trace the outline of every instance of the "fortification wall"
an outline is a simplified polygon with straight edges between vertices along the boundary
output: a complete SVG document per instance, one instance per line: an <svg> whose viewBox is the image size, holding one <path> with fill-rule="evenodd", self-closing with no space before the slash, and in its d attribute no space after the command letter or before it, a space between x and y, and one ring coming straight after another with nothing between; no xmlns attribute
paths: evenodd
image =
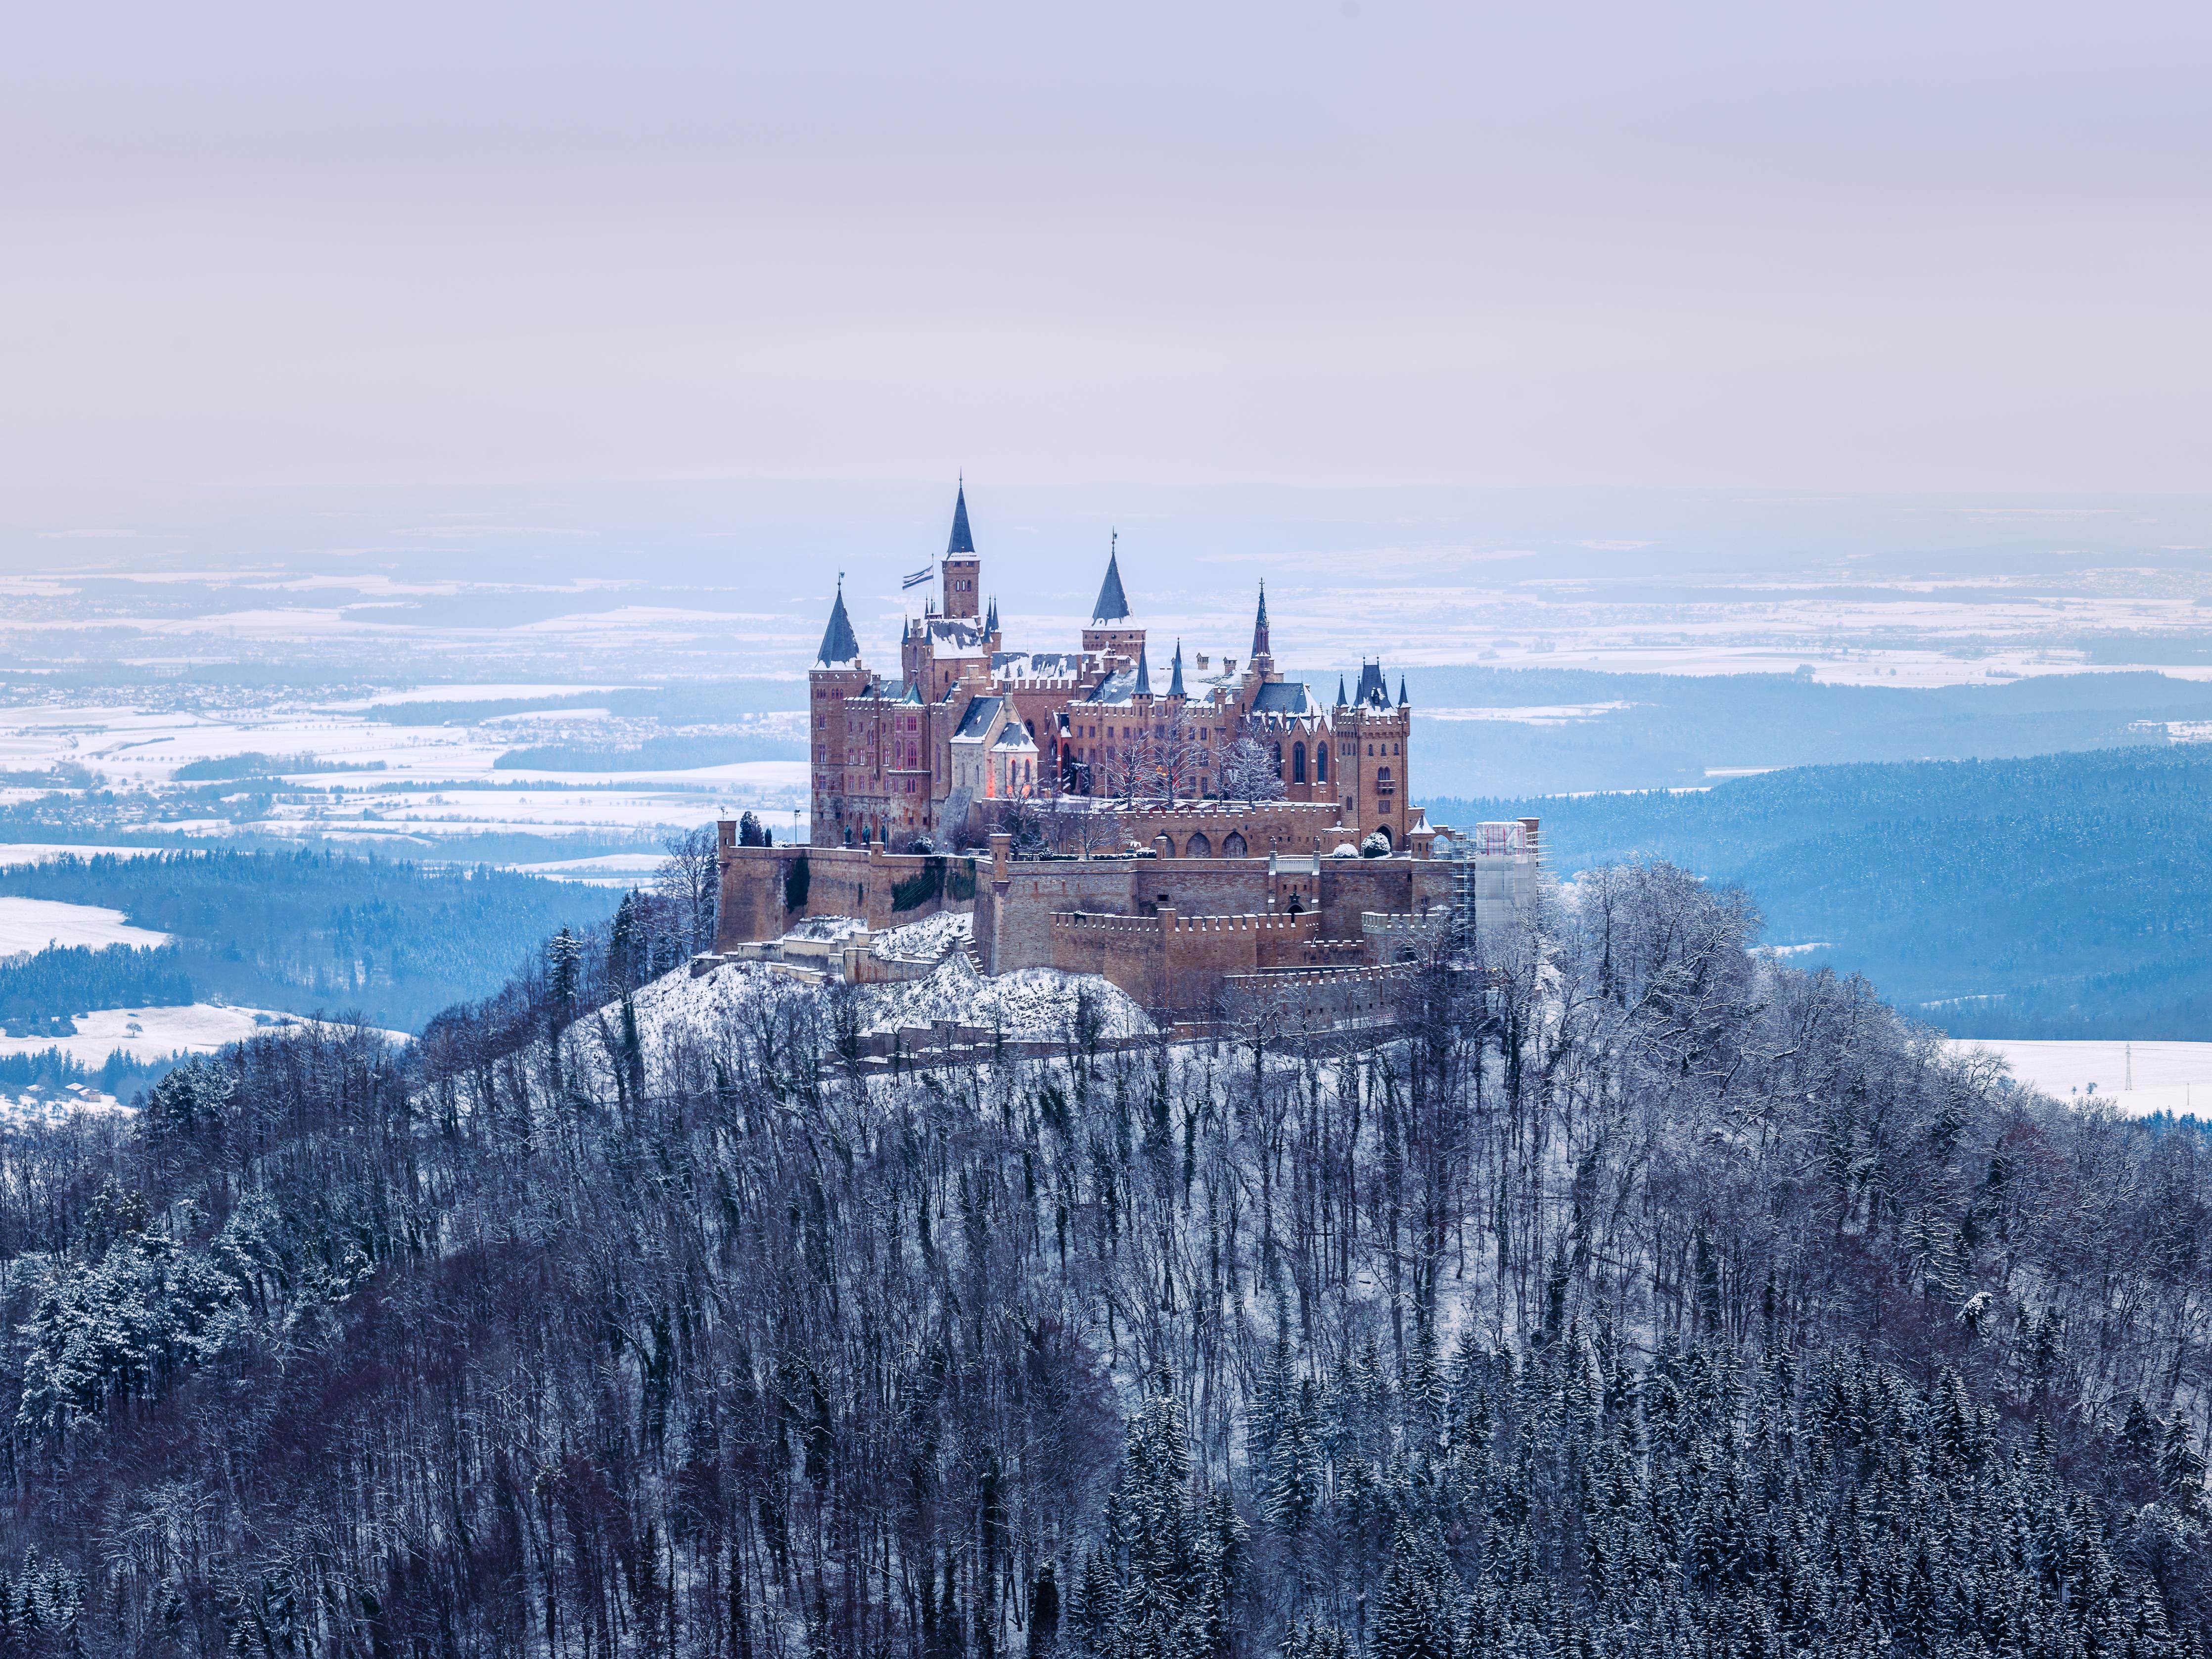
<svg viewBox="0 0 2212 1659"><path fill-rule="evenodd" d="M1170 908L1152 916L1058 912L1049 918L1051 965L1064 970L1102 975L1149 1006L1195 1012L1212 1009L1224 981L1231 975L1346 960L1362 949L1358 941L1330 942L1318 939L1318 915L1248 915L1184 916Z"/></svg>
<svg viewBox="0 0 2212 1659"><path fill-rule="evenodd" d="M1056 911L1085 911L1127 915L1135 908L1131 872L1140 861L1068 860L1006 863L1003 878L986 880L979 890L975 926L977 950L986 972L995 975L1025 968L1054 966L1050 917Z"/></svg>
<svg viewBox="0 0 2212 1659"><path fill-rule="evenodd" d="M806 917L820 915L860 916L872 931L901 925L945 910L965 912L972 908L979 879L970 860L939 855L887 854L878 848L804 847L746 848L735 845L735 823L726 820L720 825L720 902L716 934L716 951L780 937ZM794 868L804 862L804 879L794 879Z"/></svg>
<svg viewBox="0 0 2212 1659"><path fill-rule="evenodd" d="M1242 841L1244 856L1262 859L1270 852L1305 853L1329 851L1339 839L1340 811L1335 801L1299 802L1284 800L1249 804L1212 801L1115 809L1127 837L1149 848L1164 836L1170 846L1160 849L1164 858L1238 857L1229 844L1232 835ZM1193 836L1203 836L1204 852L1195 848Z"/></svg>

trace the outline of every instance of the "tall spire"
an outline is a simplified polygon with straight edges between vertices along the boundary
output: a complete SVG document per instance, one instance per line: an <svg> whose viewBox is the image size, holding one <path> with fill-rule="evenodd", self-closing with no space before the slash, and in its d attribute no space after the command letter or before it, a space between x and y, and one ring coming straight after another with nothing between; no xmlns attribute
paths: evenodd
<svg viewBox="0 0 2212 1659"><path fill-rule="evenodd" d="M1180 640L1178 637L1172 662L1171 681L1168 694L1171 697L1188 697L1184 682L1182 656Z"/></svg>
<svg viewBox="0 0 2212 1659"><path fill-rule="evenodd" d="M1343 675L1340 674L1340 685L1335 706L1340 708L1347 706L1347 698L1346 693L1346 683Z"/></svg>
<svg viewBox="0 0 2212 1659"><path fill-rule="evenodd" d="M994 596L990 599L984 630L987 634L996 634L1000 629L1000 624Z"/></svg>
<svg viewBox="0 0 2212 1659"><path fill-rule="evenodd" d="M1152 695L1145 647L1140 644L1136 672L1136 679L1133 690L1134 695L1149 696Z"/></svg>
<svg viewBox="0 0 2212 1659"><path fill-rule="evenodd" d="M842 598L841 571L835 602L817 656L817 661L824 665L832 665L855 660L860 653Z"/></svg>
<svg viewBox="0 0 2212 1659"><path fill-rule="evenodd" d="M1261 584L1251 655L1255 659L1272 656L1269 636L1269 626L1265 598L1264 580Z"/></svg>
<svg viewBox="0 0 2212 1659"><path fill-rule="evenodd" d="M946 556L975 553L964 499L964 475L957 486L955 510Z"/></svg>
<svg viewBox="0 0 2212 1659"><path fill-rule="evenodd" d="M1405 678L1401 672L1398 699L1398 706L1402 708L1408 706Z"/></svg>
<svg viewBox="0 0 2212 1659"><path fill-rule="evenodd" d="M1109 623L1127 620L1131 613L1118 569L1118 534L1116 531L1109 545L1109 563L1094 608L1093 623Z"/></svg>

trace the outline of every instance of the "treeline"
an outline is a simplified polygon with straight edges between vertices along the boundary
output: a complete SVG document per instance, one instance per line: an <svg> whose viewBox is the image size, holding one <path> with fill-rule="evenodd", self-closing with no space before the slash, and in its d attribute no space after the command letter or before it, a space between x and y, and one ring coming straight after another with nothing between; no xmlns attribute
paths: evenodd
<svg viewBox="0 0 2212 1659"><path fill-rule="evenodd" d="M2185 745L2039 756L2025 759L1808 768L1729 781L1701 793L1431 803L1431 817L1460 824L1490 817L1540 815L1547 863L1559 875L1632 857L1667 858L1711 878L1744 885L1767 915L1774 943L1824 946L1808 958L1869 975L1899 1004L1962 1036L2212 1038L2212 747Z"/></svg>
<svg viewBox="0 0 2212 1659"><path fill-rule="evenodd" d="M176 781L255 780L265 783L278 783L288 775L335 773L380 772L387 769L386 762L348 763L321 759L311 753L270 755L254 750L181 763L171 775Z"/></svg>
<svg viewBox="0 0 2212 1659"><path fill-rule="evenodd" d="M100 1009L185 1005L197 1000L184 951L173 944L149 949L117 945L102 947L55 946L0 960L0 1024L43 1022Z"/></svg>
<svg viewBox="0 0 2212 1659"><path fill-rule="evenodd" d="M0 869L1 892L120 909L134 924L171 934L176 946L128 965L109 952L41 951L19 968L0 969L0 998L21 991L23 1012L35 1015L216 995L234 1003L295 1012L356 1011L377 1025L411 1031L443 1006L489 993L559 927L583 927L608 917L621 896L601 889L482 868L456 870L322 852L274 853L225 850L126 858L106 854ZM150 983L123 983L131 975L170 984L170 994L155 999ZM88 1000L95 983L109 989L103 1000Z"/></svg>
<svg viewBox="0 0 2212 1659"><path fill-rule="evenodd" d="M1314 1034L1292 1001L1240 1003L1217 1042L1102 1054L1079 1012L1060 1059L873 1078L850 1071L852 1011L839 995L730 971L689 1021L665 1018L696 982L581 991L574 947L397 1048L359 1030L266 1036L170 1074L131 1131L86 1127L0 1142L0 1310L12 1420L4 1446L0 1629L22 1651L787 1656L787 1659L1474 1659L1476 1655L2178 1655L2199 1652L2212 1622L2203 1481L2212 1168L2202 1140L2032 1098L1899 1020L1862 983L1759 959L1749 907L1667 867L1595 875L1539 929L1413 975L1395 1035Z"/></svg>

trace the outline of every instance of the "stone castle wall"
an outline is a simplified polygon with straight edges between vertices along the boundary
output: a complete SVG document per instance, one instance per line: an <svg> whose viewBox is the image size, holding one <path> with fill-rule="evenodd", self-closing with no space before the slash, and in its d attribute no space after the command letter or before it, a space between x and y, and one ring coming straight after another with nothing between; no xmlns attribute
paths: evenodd
<svg viewBox="0 0 2212 1659"><path fill-rule="evenodd" d="M807 847L744 848L734 844L735 825L726 820L720 825L720 896L715 949L725 952L741 944L777 939L809 916L831 915L860 917L872 931L896 927L945 910L969 911L979 883L975 861L963 857L887 854L880 849ZM897 886L928 876L936 866L935 892L902 908L897 906ZM807 866L805 901L795 907L787 904L793 869L802 859Z"/></svg>

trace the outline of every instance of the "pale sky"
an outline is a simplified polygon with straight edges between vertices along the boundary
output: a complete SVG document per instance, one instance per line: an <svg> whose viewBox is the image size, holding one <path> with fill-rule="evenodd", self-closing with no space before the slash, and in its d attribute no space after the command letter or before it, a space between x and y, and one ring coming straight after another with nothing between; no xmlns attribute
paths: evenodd
<svg viewBox="0 0 2212 1659"><path fill-rule="evenodd" d="M99 3L16 9L0 67L0 487L499 485L603 480L944 481L962 466L1004 484L1614 485L1871 490L2212 490L2211 11L2201 5L1838 4L824 5Z"/></svg>

